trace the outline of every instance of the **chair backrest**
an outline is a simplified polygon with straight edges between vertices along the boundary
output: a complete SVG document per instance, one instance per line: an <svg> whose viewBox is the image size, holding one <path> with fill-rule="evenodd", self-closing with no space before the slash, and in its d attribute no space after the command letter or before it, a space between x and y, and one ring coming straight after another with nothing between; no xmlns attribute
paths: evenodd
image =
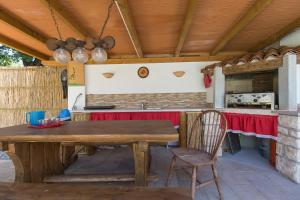
<svg viewBox="0 0 300 200"><path fill-rule="evenodd" d="M225 116L221 112L213 110L208 110L202 112L198 115L193 123L189 136L188 141L187 148L201 150L210 154L211 158L215 159L218 151L226 135L227 123Z"/></svg>

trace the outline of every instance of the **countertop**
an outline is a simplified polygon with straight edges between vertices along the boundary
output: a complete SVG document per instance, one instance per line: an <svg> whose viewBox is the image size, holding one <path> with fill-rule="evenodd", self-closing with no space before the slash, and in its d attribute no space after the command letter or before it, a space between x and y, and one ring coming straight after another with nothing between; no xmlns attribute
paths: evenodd
<svg viewBox="0 0 300 200"><path fill-rule="evenodd" d="M170 108L162 109L150 108L148 109L111 109L91 110L86 110L80 109L82 110L78 110L70 111L73 113L83 113L102 112L199 112L206 109L202 108ZM217 110L225 112L238 113L249 114L268 115L278 115L278 111L262 109L250 109L232 108L226 108L222 109L215 109Z"/></svg>
<svg viewBox="0 0 300 200"><path fill-rule="evenodd" d="M98 109L92 110L78 110L70 111L73 113L84 113L101 112L198 112L204 110L200 108L170 108L162 109L150 108L148 109L106 109L96 110Z"/></svg>

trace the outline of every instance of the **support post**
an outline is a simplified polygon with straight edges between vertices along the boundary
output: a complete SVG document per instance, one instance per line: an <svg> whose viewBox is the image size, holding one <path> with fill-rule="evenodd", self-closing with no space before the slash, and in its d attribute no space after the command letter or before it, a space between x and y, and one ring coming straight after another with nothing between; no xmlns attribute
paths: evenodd
<svg viewBox="0 0 300 200"><path fill-rule="evenodd" d="M214 73L213 80L214 82L213 87L214 85L213 96L214 108L224 108L224 104L225 90L225 76L221 67L218 66L214 68Z"/></svg>
<svg viewBox="0 0 300 200"><path fill-rule="evenodd" d="M279 109L282 110L288 110L293 111L297 110L297 95L298 91L297 82L297 62L296 55L291 54L287 54L283 56L283 67L278 68L278 73L279 101Z"/></svg>
<svg viewBox="0 0 300 200"><path fill-rule="evenodd" d="M180 120L179 137L180 147L187 147L187 116L186 112L181 112L180 115Z"/></svg>

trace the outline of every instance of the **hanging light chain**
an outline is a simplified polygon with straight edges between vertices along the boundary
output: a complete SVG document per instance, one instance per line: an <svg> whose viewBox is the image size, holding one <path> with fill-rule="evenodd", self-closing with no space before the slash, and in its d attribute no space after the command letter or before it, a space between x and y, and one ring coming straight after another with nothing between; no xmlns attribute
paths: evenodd
<svg viewBox="0 0 300 200"><path fill-rule="evenodd" d="M48 0L48 4L51 15L57 31L58 35L60 40L63 40L59 29L57 21L55 17L54 12L51 5L51 0Z"/></svg>
<svg viewBox="0 0 300 200"><path fill-rule="evenodd" d="M102 26L100 33L98 37L98 39L101 39L102 36L107 23L110 17L111 12L113 4L114 4L115 0L112 0L108 8L107 15L105 20Z"/></svg>

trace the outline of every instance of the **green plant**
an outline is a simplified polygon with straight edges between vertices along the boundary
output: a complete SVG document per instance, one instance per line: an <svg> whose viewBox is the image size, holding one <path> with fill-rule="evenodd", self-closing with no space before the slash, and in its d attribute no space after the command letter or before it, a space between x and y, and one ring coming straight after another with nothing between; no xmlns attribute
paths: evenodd
<svg viewBox="0 0 300 200"><path fill-rule="evenodd" d="M0 44L0 66L40 66L41 64L40 60L37 59L27 55L14 49L8 47Z"/></svg>

